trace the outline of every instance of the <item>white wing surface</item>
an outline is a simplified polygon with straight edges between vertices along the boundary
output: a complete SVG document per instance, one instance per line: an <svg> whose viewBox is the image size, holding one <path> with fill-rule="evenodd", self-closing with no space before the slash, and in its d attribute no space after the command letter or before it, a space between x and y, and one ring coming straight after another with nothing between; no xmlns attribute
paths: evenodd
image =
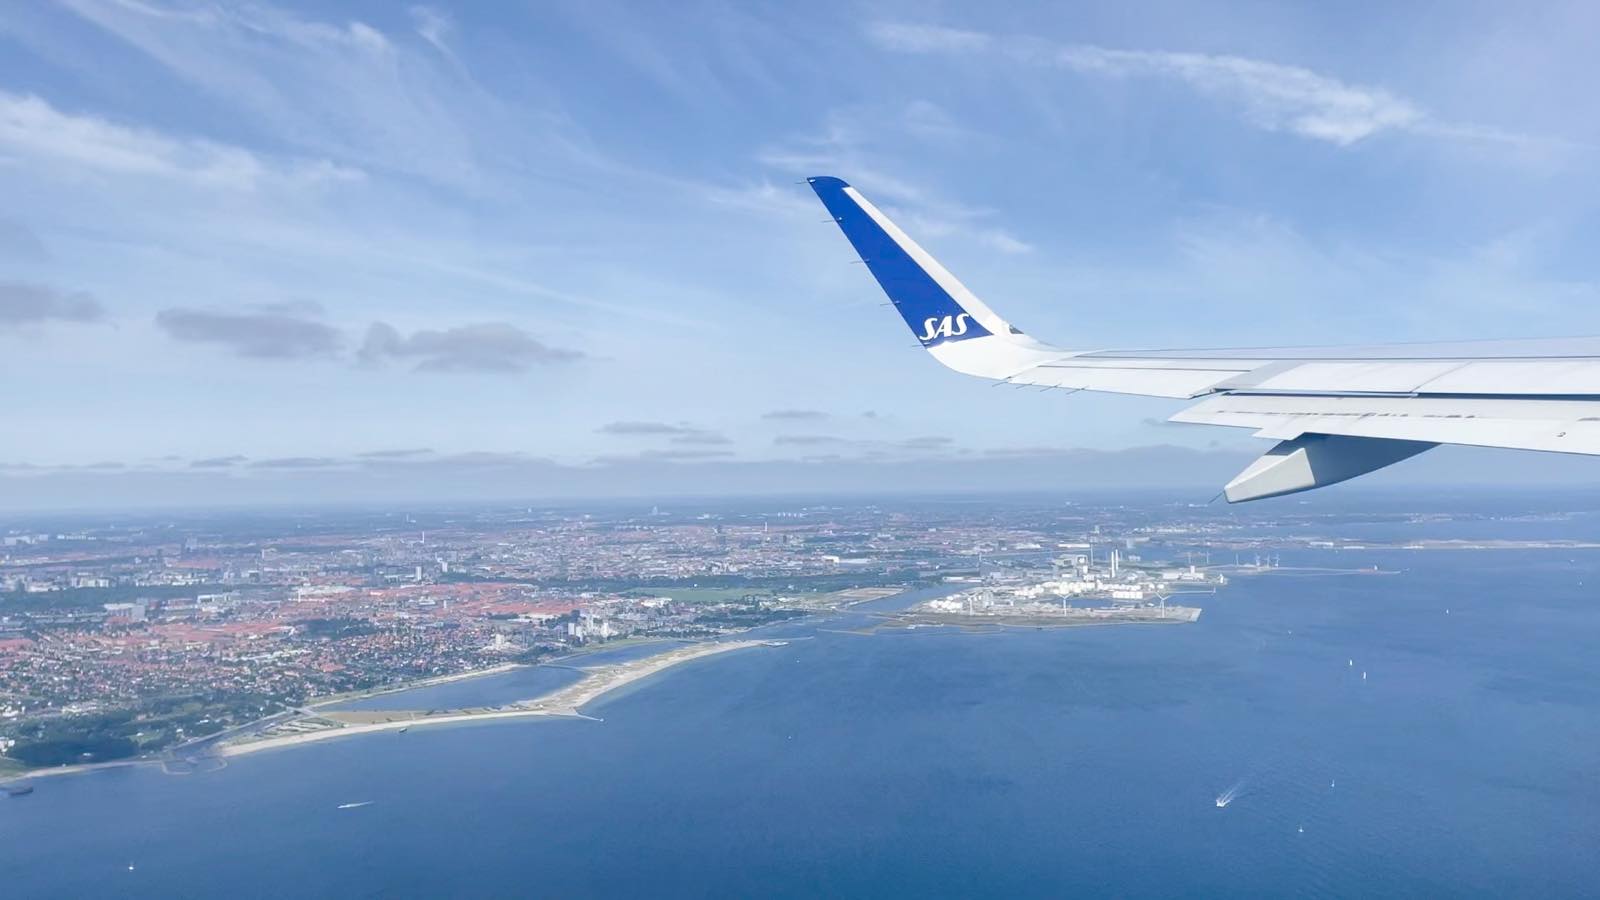
<svg viewBox="0 0 1600 900"><path fill-rule="evenodd" d="M1237 502L1303 491L1352 478L1444 443L1600 455L1600 338L1305 348L1069 350L1039 342L1003 320L851 186L836 177L815 177L809 183L923 346L941 363L961 373L1017 384L1197 400L1172 421L1248 428L1280 442L1225 487L1227 500Z"/></svg>

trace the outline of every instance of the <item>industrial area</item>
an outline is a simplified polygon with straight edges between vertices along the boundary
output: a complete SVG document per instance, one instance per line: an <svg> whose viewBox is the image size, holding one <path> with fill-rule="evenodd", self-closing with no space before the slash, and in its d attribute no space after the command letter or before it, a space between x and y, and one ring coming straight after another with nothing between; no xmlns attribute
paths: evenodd
<svg viewBox="0 0 1600 900"><path fill-rule="evenodd" d="M1093 544L1061 546L1070 552L1052 560L1048 571L1024 569L984 575L976 586L945 597L929 600L904 613L899 620L908 624L1060 626L1129 623L1180 623L1197 621L1202 611L1200 607L1169 603L1171 597L1212 594L1228 580L1226 575L1195 566L1148 565L1138 556L1114 547L1097 560Z"/></svg>

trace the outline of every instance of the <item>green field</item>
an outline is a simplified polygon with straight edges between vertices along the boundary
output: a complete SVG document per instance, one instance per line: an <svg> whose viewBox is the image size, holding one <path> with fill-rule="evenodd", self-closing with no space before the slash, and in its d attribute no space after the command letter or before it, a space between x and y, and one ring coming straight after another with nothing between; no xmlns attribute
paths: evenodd
<svg viewBox="0 0 1600 900"><path fill-rule="evenodd" d="M771 591L757 588L713 588L665 587L660 589L648 588L635 589L626 592L624 596L645 597L669 597L675 602L693 604L704 604L737 601L746 596L754 596L769 601L775 596Z"/></svg>

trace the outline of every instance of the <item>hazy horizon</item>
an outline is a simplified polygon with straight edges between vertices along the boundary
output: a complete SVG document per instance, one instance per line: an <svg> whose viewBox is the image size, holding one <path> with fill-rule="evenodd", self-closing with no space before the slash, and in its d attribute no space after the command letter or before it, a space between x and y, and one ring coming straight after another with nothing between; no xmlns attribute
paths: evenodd
<svg viewBox="0 0 1600 900"><path fill-rule="evenodd" d="M1 478L0 514L175 509L315 508L340 506L686 498L860 496L934 497L960 495L1050 494L1061 491L1130 492L1158 491L1203 504L1216 499L1219 486L1253 458L1251 448L1199 450L1159 445L1114 451L1056 450L950 458L808 461L621 461L579 467L512 453L452 458L429 454L401 460L368 458L304 460L295 465L254 467L241 463L222 468L99 468L38 471ZM1600 487L1600 459L1445 447L1359 481L1318 491L1316 500L1399 491L1401 495L1451 489L1475 489L1483 492ZM1261 502L1287 508L1307 501L1303 495Z"/></svg>

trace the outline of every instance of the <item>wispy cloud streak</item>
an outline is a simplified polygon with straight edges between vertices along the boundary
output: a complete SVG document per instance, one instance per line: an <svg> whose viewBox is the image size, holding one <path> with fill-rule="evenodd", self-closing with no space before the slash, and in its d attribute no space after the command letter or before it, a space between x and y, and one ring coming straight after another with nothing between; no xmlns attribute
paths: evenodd
<svg viewBox="0 0 1600 900"><path fill-rule="evenodd" d="M1087 44L1058 44L1031 37L1011 37L925 24L881 22L867 26L867 37L884 49L907 54L999 56L1024 65L1064 69L1085 75L1115 78L1164 78L1182 83L1195 91L1233 108L1255 126L1345 147L1386 132L1404 132L1437 139L1555 148L1566 142L1479 126L1438 120L1417 103L1382 87L1351 83L1303 67L1226 54L1117 49Z"/></svg>

